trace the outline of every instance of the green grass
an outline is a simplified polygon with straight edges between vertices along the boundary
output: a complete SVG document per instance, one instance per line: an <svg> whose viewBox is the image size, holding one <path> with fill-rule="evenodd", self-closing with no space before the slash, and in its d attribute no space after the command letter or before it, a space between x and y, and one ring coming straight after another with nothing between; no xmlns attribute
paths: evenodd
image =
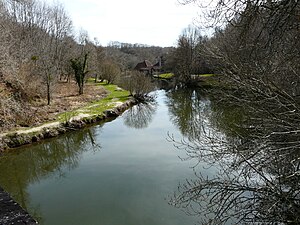
<svg viewBox="0 0 300 225"><path fill-rule="evenodd" d="M175 75L172 73L164 73L166 74L161 74L160 73L159 78L165 79L169 79L173 77Z"/></svg>
<svg viewBox="0 0 300 225"><path fill-rule="evenodd" d="M118 87L119 86L111 84L106 84L105 82L99 83L97 84L103 86L106 90L110 92L108 96L105 98L99 101L105 100L104 99L108 99L109 100L118 98L119 99L118 101L124 102L129 99L128 98L130 94L129 91L127 91Z"/></svg>
<svg viewBox="0 0 300 225"><path fill-rule="evenodd" d="M216 75L214 74L201 74L198 76L203 77L211 77Z"/></svg>
<svg viewBox="0 0 300 225"><path fill-rule="evenodd" d="M216 88L226 88L226 85L222 80L220 76L221 75L211 74L200 74L199 77L201 81L201 86Z"/></svg>
<svg viewBox="0 0 300 225"><path fill-rule="evenodd" d="M91 102L86 106L76 110L70 112L66 112L58 115L58 120L63 122L67 122L71 118L80 114L99 115L103 114L106 110L114 108L116 104L116 102L122 102L122 103L128 100L129 98L130 93L129 92L118 87L117 85L109 84L103 82L101 83L96 83L97 86L101 86L105 88L108 92L109 94L104 98L100 100Z"/></svg>

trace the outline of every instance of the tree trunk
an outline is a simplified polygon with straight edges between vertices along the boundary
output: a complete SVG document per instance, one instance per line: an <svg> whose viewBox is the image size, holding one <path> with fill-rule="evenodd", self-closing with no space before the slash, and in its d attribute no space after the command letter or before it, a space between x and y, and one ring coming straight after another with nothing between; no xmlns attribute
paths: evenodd
<svg viewBox="0 0 300 225"><path fill-rule="evenodd" d="M47 104L50 105L51 101L50 87L50 83L51 82L47 81Z"/></svg>
<svg viewBox="0 0 300 225"><path fill-rule="evenodd" d="M82 95L83 93L83 85L80 85L79 88L79 95Z"/></svg>

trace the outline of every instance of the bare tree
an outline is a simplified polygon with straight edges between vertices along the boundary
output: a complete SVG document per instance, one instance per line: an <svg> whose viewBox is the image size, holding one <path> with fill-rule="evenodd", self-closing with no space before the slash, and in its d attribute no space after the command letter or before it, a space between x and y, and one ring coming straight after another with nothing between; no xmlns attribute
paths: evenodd
<svg viewBox="0 0 300 225"><path fill-rule="evenodd" d="M298 63L300 54L299 49L299 21L298 17L300 9L299 1L251 1L230 0L226 1L215 1L210 15L213 23L222 25L206 45L206 53L208 58L214 62L215 70L221 75L226 88L219 95L219 102L243 108L243 123L238 124L238 129L230 130L236 138L217 137L206 130L202 130L203 136L197 140L179 142L171 138L179 148L184 148L187 152L189 157L212 164L220 171L215 177L206 177L201 172L197 174L197 179L188 182L181 186L179 193L174 197L174 204L182 206L194 213L207 216L203 224L224 224L228 223L245 224L299 224L300 220L299 215L299 171L300 167L298 151L300 142L299 132L299 79L300 69Z"/></svg>
<svg viewBox="0 0 300 225"><path fill-rule="evenodd" d="M89 47L89 53L90 57L89 64L89 69L94 77L95 79L95 83L99 80L101 81L105 79L102 76L102 66L106 59L104 46L102 47L96 37L94 40L94 42L90 42L88 43Z"/></svg>
<svg viewBox="0 0 300 225"><path fill-rule="evenodd" d="M49 16L48 27L46 28L47 32L47 36L45 38L44 44L46 44L43 49L47 52L43 52L41 60L43 63L45 81L47 86L47 94L48 104L50 104L51 96L51 86L53 85L53 81L58 80L60 74L62 70L63 57L65 53L65 45L64 41L67 36L71 34L72 26L71 20L69 18L61 5L55 5L49 9Z"/></svg>
<svg viewBox="0 0 300 225"><path fill-rule="evenodd" d="M35 76L39 75L39 76L43 77L46 87L47 101L50 105L52 86L61 70L62 66L61 62L62 62L63 55L66 51L64 41L67 36L71 35L72 29L72 24L70 19L62 6L58 4L50 6L42 2L32 0L20 1L22 2L12 1L7 4L7 11L11 20L15 27L14 29L16 40L17 40L14 46L14 56L18 61L19 65L25 64L34 59L36 65L35 68Z"/></svg>
<svg viewBox="0 0 300 225"><path fill-rule="evenodd" d="M132 71L129 75L120 79L120 86L129 91L132 96L139 101L143 102L144 101L151 101L155 98L150 93L150 92L155 90L155 86L152 82L150 77L145 75L144 73L137 71Z"/></svg>
<svg viewBox="0 0 300 225"><path fill-rule="evenodd" d="M199 108L198 116L190 119L185 124L192 123L197 130L197 135L189 134L179 141L170 135L169 139L177 148L186 152L186 156L182 160L193 160L195 164L194 171L196 176L179 186L178 190L169 203L183 209L191 215L198 215L201 224L299 224L299 207L300 203L299 188L299 171L300 165L298 148L290 145L292 138L289 134L277 133L276 137L268 137L257 131L257 126L263 125L257 121L255 125L249 118L256 117L262 106L256 106L257 114L253 112L243 112L243 105L228 107L233 104L229 98L227 102L220 102L213 93L209 101L199 101L189 100L188 95L186 100L191 102L190 106L186 106L188 112L194 108ZM180 121L185 119L185 113L178 113L172 109L171 113L176 117L174 121L178 126ZM293 139L297 141L297 136L293 134ZM262 120L266 119L263 115L259 115ZM248 124L252 124L252 129L248 128ZM265 129L265 134L271 132ZM168 107L173 108L172 103Z"/></svg>
<svg viewBox="0 0 300 225"><path fill-rule="evenodd" d="M116 81L120 75L121 71L117 64L111 61L105 61L107 62L103 62L101 66L101 77L106 80L108 84L112 83Z"/></svg>
<svg viewBox="0 0 300 225"><path fill-rule="evenodd" d="M174 66L173 70L175 74L178 81L184 85L188 86L193 84L192 77L191 75L199 74L203 71L207 70L207 65L205 68L205 64L203 60L203 56L202 50L204 43L207 39L200 34L200 30L190 25L188 28L184 29L183 33L180 36L178 41L176 50L173 53L173 66Z"/></svg>

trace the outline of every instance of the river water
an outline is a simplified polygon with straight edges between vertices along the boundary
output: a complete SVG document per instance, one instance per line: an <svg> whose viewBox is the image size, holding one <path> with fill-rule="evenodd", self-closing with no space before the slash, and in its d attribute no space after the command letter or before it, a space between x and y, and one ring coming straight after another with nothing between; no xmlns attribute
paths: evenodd
<svg viewBox="0 0 300 225"><path fill-rule="evenodd" d="M41 143L16 149L0 158L0 185L7 191L32 215L43 225L139 225L191 225L196 223L200 218L188 215L183 211L169 204L170 199L177 190L179 184L195 176L192 167L198 162L193 160L183 160L187 153L174 147L169 138L171 134L178 140L184 138L188 140L198 135L199 127L204 125L196 123L202 115L208 121L207 115L211 114L211 101L207 98L198 98L193 102L194 91L171 92L157 91L156 104L135 106L113 121L104 123L79 131L75 131L54 139L47 140ZM204 171L207 176L214 173L214 168ZM197 168L206 167L205 162ZM219 136L226 135L219 131Z"/></svg>

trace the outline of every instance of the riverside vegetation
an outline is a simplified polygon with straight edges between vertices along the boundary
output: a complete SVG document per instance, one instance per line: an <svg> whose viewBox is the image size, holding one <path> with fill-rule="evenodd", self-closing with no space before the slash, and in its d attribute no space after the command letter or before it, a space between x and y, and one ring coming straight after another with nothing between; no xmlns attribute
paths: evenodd
<svg viewBox="0 0 300 225"><path fill-rule="evenodd" d="M2 150L38 141L45 138L53 137L68 131L84 127L88 124L103 120L111 117L115 117L134 104L136 104L134 98L129 96L129 92L122 89L115 85L100 83L96 85L95 84L91 85L102 91L102 97L95 101L95 95L93 95L93 101L89 102L85 102L76 101L77 107L70 111L58 113L54 113L52 121L35 127L25 128L14 130L13 131L1 134L1 144L0 146ZM83 106L78 107L78 103Z"/></svg>
<svg viewBox="0 0 300 225"><path fill-rule="evenodd" d="M168 48L164 48L137 44L133 45L124 43L112 42L106 47L101 46L96 39L92 40L85 30L76 31L69 16L62 5L58 2L51 4L38 0L28 0L24 1L0 1L0 37L1 41L0 48L1 52L0 61L0 132L5 132L19 128L33 126L55 119L56 114L82 106L85 102L96 101L105 95L105 89L97 88L87 81L91 78L116 84L128 90L133 94L141 95L142 91L134 88L133 82L127 82L132 70L138 62L147 59L155 62L155 58L168 52ZM118 79L123 76L127 79Z"/></svg>

